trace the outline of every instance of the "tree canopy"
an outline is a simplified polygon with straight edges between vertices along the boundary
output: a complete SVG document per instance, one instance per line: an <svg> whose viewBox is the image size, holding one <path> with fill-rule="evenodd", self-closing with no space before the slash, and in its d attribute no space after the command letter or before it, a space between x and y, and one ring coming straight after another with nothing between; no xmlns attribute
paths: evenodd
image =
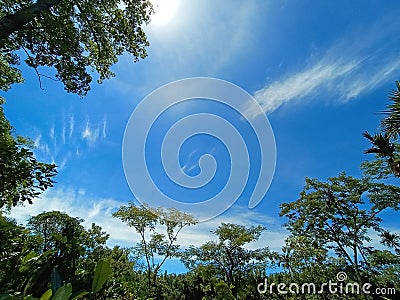
<svg viewBox="0 0 400 300"><path fill-rule="evenodd" d="M242 285L239 283L248 275L258 271L262 274L265 269L265 262L269 260L271 255L267 247L261 248L254 250L248 249L246 246L250 243L258 240L261 234L266 228L262 226L252 226L248 227L230 223L222 223L213 233L218 237L218 241L210 241L205 243L199 247L192 246L183 253L182 260L189 269L196 267L202 269L201 266L207 266L208 271L213 270L213 276L221 278L228 288L229 293L236 298L240 292ZM256 286L256 281L252 283Z"/></svg>
<svg viewBox="0 0 400 300"><path fill-rule="evenodd" d="M366 131L362 135L368 139L372 146L364 151L366 154L375 154L375 159L372 161L366 162L362 164L362 168L365 170L367 175L379 178L386 178L390 175L394 175L396 177L400 177L400 146L399 142L400 126L400 81L396 81L396 88L389 93L389 98L390 102L387 106L387 109L383 111L384 117L381 121L380 128L380 132L372 135Z"/></svg>
<svg viewBox="0 0 400 300"><path fill-rule="evenodd" d="M1 104L2 99L0 97L0 209L9 209L14 206L25 203L32 204L34 198L38 197L42 192L55 184L53 179L56 174L56 166L53 164L49 164L37 161L29 147L33 145L29 140L14 134L13 128L5 117Z"/></svg>
<svg viewBox="0 0 400 300"><path fill-rule="evenodd" d="M149 44L142 27L149 22L153 9L149 0L100 0L96 1L74 0L22 0L18 1L8 0L1 2L0 21L0 69L1 73L0 88L6 91L12 83L22 82L22 75L17 66L22 58L29 65L35 69L40 81L42 76L52 76L52 74L42 75L39 67L55 67L55 79L62 81L67 91L83 96L89 91L93 73L97 72L99 76L98 83L114 75L110 67L118 61L118 57L125 52L130 53L135 61L147 57L146 48Z"/></svg>
<svg viewBox="0 0 400 300"><path fill-rule="evenodd" d="M322 182L316 179L306 179L306 184L297 201L281 204L281 215L288 218L286 226L293 236L287 242L291 249L295 251L300 240L303 245L307 245L308 253L321 264L326 258L326 254L331 250L350 267L355 279L359 282L363 282L362 272L369 269L370 254L375 253L371 244L373 232L383 235L385 231L381 224L382 220L379 215L385 210L390 209L397 211L400 209L400 188L396 186L373 182L367 178L357 179L343 173L336 177L329 178L327 182ZM299 264L305 256L300 256L297 260ZM306 259L302 264L308 263Z"/></svg>
<svg viewBox="0 0 400 300"><path fill-rule="evenodd" d="M152 208L146 205L136 205L132 202L127 206L121 206L113 215L121 220L129 226L133 228L140 237L140 241L136 246L136 253L144 258L145 269L147 276L148 290L152 296L156 293L155 289L157 284L157 276L162 266L168 258L177 257L179 247L176 243L178 235L184 227L196 224L198 222L190 215L173 208L168 209L160 208ZM164 232L160 231L164 228Z"/></svg>

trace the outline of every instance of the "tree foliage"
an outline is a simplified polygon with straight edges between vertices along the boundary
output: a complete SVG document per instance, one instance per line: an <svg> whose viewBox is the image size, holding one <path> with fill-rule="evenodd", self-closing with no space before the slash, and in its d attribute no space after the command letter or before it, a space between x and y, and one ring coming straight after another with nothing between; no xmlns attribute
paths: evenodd
<svg viewBox="0 0 400 300"><path fill-rule="evenodd" d="M329 178L327 182L322 182L316 179L306 179L306 184L297 201L282 204L281 216L288 217L286 226L295 239L302 239L313 245L308 249L314 249L315 260L322 262L328 250L333 250L338 257L343 259L352 270L357 281L363 283L362 271L369 268L368 259L373 250L371 243L373 230L379 235L385 232L381 225L380 213L387 209L400 210L400 187L373 182L366 178L362 179L357 179L343 173L336 177ZM295 258L297 263L301 263L301 260Z"/></svg>
<svg viewBox="0 0 400 300"><path fill-rule="evenodd" d="M240 293L241 280L258 269L264 270L266 261L270 259L270 253L267 247L254 250L246 248L247 244L258 240L261 234L266 228L262 226L253 226L247 227L240 225L229 223L223 223L213 232L219 240L207 242L199 247L191 247L183 253L182 260L189 269L201 266L209 266L216 271L214 275L220 278L226 285L234 298Z"/></svg>
<svg viewBox="0 0 400 300"><path fill-rule="evenodd" d="M109 235L98 225L84 226L84 220L59 211L45 212L30 218L25 227L0 213L0 299L16 299L20 300L55 299L67 300L78 299L94 300L119 299L186 299L194 300L221 299L396 299L400 291L400 234L383 226L384 212L397 213L400 208L400 187L384 183L379 180L389 174L397 176L397 167L399 148L396 135L397 107L394 103L383 124L384 131L373 136L368 133L363 134L373 145L365 152L375 154L377 158L366 166L369 177L355 178L342 173L325 181L307 178L298 200L281 204L280 216L286 218L286 228L289 233L279 254L268 249L268 241L260 241L261 234L266 228L260 225L246 226L225 222L212 231L217 239L184 249L178 242L178 236L185 227L196 224L192 216L174 209L155 208L131 203L118 209L113 215L133 229L132 242L137 244L131 248L114 247L110 248L106 245ZM39 167L29 150L20 151L30 143L14 135L11 127L2 114L0 148L2 156L0 162L9 169L0 169L0 178L16 189L17 201L2 196L1 203L5 208L31 200L52 184L53 173L47 173ZM385 289L388 295L331 293L328 289L320 290L323 285L338 280L339 271L347 277L341 283L369 283L372 291ZM169 274L160 270L170 258L180 258L188 270L183 274ZM308 293L278 293L277 286L291 283L306 284L308 288L316 287ZM19 170L20 165L34 172L34 180L29 180L29 171L20 178L13 173L13 167ZM0 195L14 195L12 188L3 189ZM263 285L269 293L265 295L257 289ZM20 161L10 154L22 152ZM267 281L276 285L271 293L271 286L267 286ZM393 101L397 101L398 93L393 92ZM47 185L40 185L40 175ZM253 242L258 242L263 246L256 248ZM47 165L50 171L56 166Z"/></svg>
<svg viewBox="0 0 400 300"><path fill-rule="evenodd" d="M95 293L104 283L104 276L98 275L96 289L91 289L95 267L102 260L107 259L112 251L105 246L108 236L99 226L94 224L87 229L81 224L83 220L58 211L53 211L40 214L29 219L26 228L17 225L14 220L0 216L0 236L2 240L0 265L1 269L0 276L0 294L6 292L16 294L23 291L23 295L31 295L39 297L51 287L53 296L65 283L69 283L77 290L91 290ZM99 273L108 273L103 270ZM106 268L108 266L101 264Z"/></svg>
<svg viewBox="0 0 400 300"><path fill-rule="evenodd" d="M148 279L148 288L151 293L155 293L154 289L157 283L157 276L162 266L168 258L176 257L178 254L179 245L176 244L177 238L179 234L184 227L196 224L196 220L190 215L172 208L168 209L158 208L151 208L146 205L136 205L132 202L127 206L121 206L112 216L119 218L129 226L133 228L140 237L140 241L137 245L136 250L139 255L145 258L145 268ZM164 227L165 233L160 233L160 227Z"/></svg>
<svg viewBox="0 0 400 300"><path fill-rule="evenodd" d="M388 136L395 138L399 137L400 129L400 81L395 81L396 89L392 90L389 94L389 98L391 101L391 103L387 105L387 109L384 111L385 115L381 122L384 132L388 134Z"/></svg>
<svg viewBox="0 0 400 300"><path fill-rule="evenodd" d="M74 0L22 0L18 1L8 0L1 2L0 21L0 69L1 73L0 88L6 90L14 83L22 81L21 71L16 67L22 57L26 64L34 68L40 80L43 75L39 71L39 67L55 67L55 79L62 81L67 91L83 96L89 91L93 73L97 72L99 76L98 83L114 75L110 67L118 61L118 56L126 52L132 55L135 61L147 57L146 48L149 44L142 27L150 21L150 16L153 11L150 1L146 0L100 0L96 1Z"/></svg>
<svg viewBox="0 0 400 300"><path fill-rule="evenodd" d="M82 263L87 266L86 259L90 260L93 252L97 249L102 249L109 236L93 223L92 227L88 231L82 226L83 219L78 218L74 218L65 213L57 211L46 212L30 218L27 223L27 228L31 231L30 246L31 249L40 254L52 251L51 255L47 260L50 267L46 276L56 276L60 277L60 282L70 282L76 287L89 288L81 285L81 282L87 279L88 274L79 274L77 271ZM89 266L90 273L95 264ZM102 256L97 256L97 260L101 257Z"/></svg>
<svg viewBox="0 0 400 300"><path fill-rule="evenodd" d="M367 132L363 132L363 136L368 139L372 146L364 151L367 154L375 154L375 160L363 163L362 167L365 171L367 175L379 178L387 178L391 173L396 177L400 177L400 147L398 139L400 132L400 82L396 80L396 89L391 91L389 94L390 104L387 105L387 109L383 111L385 116L381 121L381 129L379 133L372 135Z"/></svg>
<svg viewBox="0 0 400 300"><path fill-rule="evenodd" d="M3 209L9 210L11 207L26 203L32 204L33 199L37 197L48 188L53 186L54 182L53 178L56 174L56 166L53 164L48 164L37 161L29 147L33 145L26 139L20 136L14 136L12 127L4 115L1 99L0 100L0 210Z"/></svg>

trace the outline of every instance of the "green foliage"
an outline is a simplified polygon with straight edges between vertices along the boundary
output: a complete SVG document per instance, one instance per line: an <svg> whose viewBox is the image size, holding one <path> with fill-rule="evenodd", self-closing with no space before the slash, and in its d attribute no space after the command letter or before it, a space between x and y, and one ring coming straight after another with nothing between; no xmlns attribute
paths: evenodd
<svg viewBox="0 0 400 300"><path fill-rule="evenodd" d="M0 293L8 293L10 299L34 299L40 295L40 299L49 299L53 294L52 299L79 299L89 294L82 287L93 285L93 295L100 291L112 273L110 263L107 258L107 250L104 244L108 237L99 226L92 224L92 228L87 230L80 224L83 220L71 217L64 213L56 212L47 212L31 218L28 223L28 230L17 225L14 220L0 216L0 235L3 242L1 251L3 255L0 261L1 270L0 275ZM97 258L97 267L80 263L90 256L93 261L96 252ZM81 266L91 268L82 272ZM77 291L73 294L72 285Z"/></svg>
<svg viewBox="0 0 400 300"><path fill-rule="evenodd" d="M400 131L400 81L395 81L396 89L391 91L389 94L389 98L392 102L386 107L388 108L384 112L386 115L382 122L382 126L385 133L394 138L398 138Z"/></svg>
<svg viewBox="0 0 400 300"><path fill-rule="evenodd" d="M375 154L377 159L379 163L371 164L364 164L364 168L366 167L372 175L377 174L383 174L388 173L388 170L397 177L400 177L400 158L398 152L398 144L393 142L391 138L387 133L383 134L379 133L372 136L367 132L364 132L363 136L369 140L373 146L370 148L363 151L367 154ZM373 170L373 168L379 165L378 172ZM386 163L386 166L382 165ZM382 162L382 157L384 159Z"/></svg>
<svg viewBox="0 0 400 300"><path fill-rule="evenodd" d="M254 250L247 249L245 246L251 242L258 240L261 234L266 228L262 226L253 226L247 227L229 223L222 223L213 233L217 235L219 241L209 241L199 247L192 246L181 254L181 258L186 267L190 269L197 267L203 270L201 266L207 266L216 272L214 276L218 273L217 277L223 280L235 298L240 292L241 286L240 282L248 275L257 270L262 270L261 275L265 268L266 262L271 258L271 254L267 247ZM219 282L219 288L226 286Z"/></svg>
<svg viewBox="0 0 400 300"><path fill-rule="evenodd" d="M41 76L38 68L42 66L54 67L56 71L55 78L62 81L67 91L83 96L89 91L93 72L97 72L99 76L98 83L114 75L110 67L118 61L118 56L126 52L132 55L135 62L147 56L145 48L149 45L142 26L150 21L150 16L153 11L150 1L146 0L125 0L121 1L109 0L88 1L78 0L39 0L33 3L29 0L16 1L9 0L1 2L0 21L0 70L2 75L0 79L0 88L6 90L14 83L22 81L21 73L15 66L19 61L19 56L24 56L26 64L35 68L40 81Z"/></svg>
<svg viewBox="0 0 400 300"><path fill-rule="evenodd" d="M297 270L304 274L304 270L316 268L320 265L328 265L326 261L328 250L333 250L339 259L347 264L346 268L348 275L358 282L365 282L364 273L372 271L369 262L369 257L373 251L371 244L371 231L383 234L384 230L381 226L381 219L378 215L386 209L398 210L400 202L400 187L373 182L368 179L356 179L343 173L336 177L329 178L327 182L321 182L316 179L306 179L306 184L297 201L281 204L281 215L288 218L286 226L292 235L287 241L287 245L284 249L285 266L292 272Z"/></svg>
<svg viewBox="0 0 400 300"><path fill-rule="evenodd" d="M13 83L22 83L23 81L22 75L20 70L12 66L19 65L19 58L17 55L10 53L2 53L0 56L0 90L6 91L10 89ZM2 102L0 99L0 105Z"/></svg>
<svg viewBox="0 0 400 300"><path fill-rule="evenodd" d="M71 283L68 283L63 285L57 289L52 298L54 300L73 300L82 298L89 294L93 294L94 295L101 290L103 286L110 276L112 271L111 269L110 262L106 260L100 260L97 264L94 273L94 278L92 284L92 292L90 293L84 290L76 291L78 292L73 293L73 289ZM48 290L42 295L40 299L45 298L52 295L51 290Z"/></svg>
<svg viewBox="0 0 400 300"><path fill-rule="evenodd" d="M386 179L394 175L393 174L393 173L387 159L381 158L375 158L374 160L366 161L362 162L360 166L361 169L364 173L364 175L370 178L375 180L379 180Z"/></svg>
<svg viewBox="0 0 400 300"><path fill-rule="evenodd" d="M157 276L160 269L167 259L178 255L179 246L175 243L179 234L184 227L196 224L196 220L190 215L172 208L168 209L158 208L151 208L146 205L142 205L138 206L131 202L128 206L122 206L112 215L124 221L128 226L133 227L140 237L140 241L137 245L135 249L140 256L144 257L145 263L145 268L147 275L148 290L150 294L154 294L157 283ZM166 234L158 232L157 225L164 227Z"/></svg>
<svg viewBox="0 0 400 300"><path fill-rule="evenodd" d="M54 300L68 300L72 294L72 285L69 283L60 287L56 292L53 297Z"/></svg>
<svg viewBox="0 0 400 300"><path fill-rule="evenodd" d="M11 288L17 279L14 274L15 274L15 269L18 268L21 253L24 249L24 243L26 239L27 235L27 231L22 227L17 225L15 220L8 218L4 216L0 212L0 241L1 239L0 248L0 293L5 291Z"/></svg>
<svg viewBox="0 0 400 300"><path fill-rule="evenodd" d="M130 256L130 250L116 246L112 249L107 249L104 257L110 261L112 272L111 279L106 283L102 294L105 298L116 299L131 299L145 292L141 290L146 286L146 278L138 274L134 271L135 263Z"/></svg>
<svg viewBox="0 0 400 300"><path fill-rule="evenodd" d="M95 269L95 273L92 285L92 293L97 293L102 287L106 281L109 277L111 273L112 272L111 267L109 262L105 260L100 260L97 264Z"/></svg>
<svg viewBox="0 0 400 300"><path fill-rule="evenodd" d="M37 197L48 188L53 186L53 178L56 174L56 166L53 164L48 164L37 161L32 152L29 148L32 144L28 140L13 134L13 128L5 117L0 102L0 210L3 209L9 210L11 207L26 203L32 204L33 199Z"/></svg>
<svg viewBox="0 0 400 300"><path fill-rule="evenodd" d="M399 139L400 127L400 82L396 80L396 90L391 91L389 94L389 98L392 102L387 105L387 110L382 112L386 115L381 121L381 132L372 136L368 132L364 132L364 137L368 139L372 145L372 147L363 151L368 154L370 153L375 154L375 160L363 163L362 167L367 175L377 178L387 178L390 173L397 177L400 177L400 147L398 139Z"/></svg>
<svg viewBox="0 0 400 300"><path fill-rule="evenodd" d="M48 290L41 296L39 300L50 300L52 296L52 290L50 289Z"/></svg>

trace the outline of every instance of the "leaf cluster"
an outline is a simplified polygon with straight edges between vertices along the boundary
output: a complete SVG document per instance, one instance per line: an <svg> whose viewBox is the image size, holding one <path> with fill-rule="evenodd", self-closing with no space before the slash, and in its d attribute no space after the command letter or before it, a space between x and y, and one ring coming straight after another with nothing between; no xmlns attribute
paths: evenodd
<svg viewBox="0 0 400 300"><path fill-rule="evenodd" d="M121 1L111 0L88 1L84 0L39 0L35 2L28 0L21 0L16 2L12 0L7 0L1 2L0 21L0 67L1 71L0 88L6 90L13 83L22 81L21 73L16 67L20 57L24 57L26 64L34 68L40 81L42 76L50 77L39 73L39 67L51 67L55 69L55 79L62 81L67 92L75 93L84 97L90 89L94 71L99 75L98 83L114 75L110 68L118 61L118 56L126 52L132 55L135 61L147 57L146 48L149 44L142 27L149 22L153 9L149 0L125 0Z"/></svg>
<svg viewBox="0 0 400 300"><path fill-rule="evenodd" d="M28 148L32 146L32 142L22 137L14 135L12 127L4 115L3 109L0 105L0 209L4 209L8 210L12 207L20 204L27 203L32 204L33 199L37 197L48 188L53 186L54 182L53 178L56 174L56 165L44 163L37 160L34 156L33 152Z"/></svg>

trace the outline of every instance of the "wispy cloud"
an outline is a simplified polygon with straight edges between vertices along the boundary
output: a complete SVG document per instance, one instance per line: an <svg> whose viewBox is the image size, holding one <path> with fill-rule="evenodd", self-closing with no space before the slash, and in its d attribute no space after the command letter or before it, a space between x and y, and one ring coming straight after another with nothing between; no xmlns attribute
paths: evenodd
<svg viewBox="0 0 400 300"><path fill-rule="evenodd" d="M57 164L59 171L65 168L71 158L80 156L85 150L87 145L91 148L97 143L107 139L107 120L104 116L103 121L96 122L94 126L88 118L85 123L76 123L74 115L70 115L69 117L64 117L58 122L54 122L48 131L48 134L38 133L34 141L35 145L35 152L39 159L41 159ZM82 146L82 141L84 142Z"/></svg>
<svg viewBox="0 0 400 300"><path fill-rule="evenodd" d="M400 59L396 50L391 48L390 40L396 38L393 34L394 30L393 26L386 27L379 23L362 32L371 32L369 36L354 33L347 36L324 51L323 55L316 55L318 59L310 59L303 68L284 74L279 79L267 84L253 94L265 113L270 113L285 103L302 100L306 98L321 97L328 98L335 97L340 101L345 102L367 93L394 78L395 73L400 70ZM386 29L379 32L375 29L381 27Z"/></svg>
<svg viewBox="0 0 400 300"><path fill-rule="evenodd" d="M186 174L191 172L192 171L196 168L199 167L198 164L198 162L193 163L192 161L191 163L191 159L193 156L198 150L194 150L188 155L187 159L187 163L182 167L182 172L183 170Z"/></svg>
<svg viewBox="0 0 400 300"><path fill-rule="evenodd" d="M64 127L63 125L61 134L62 142L64 145L66 142L66 127L64 123Z"/></svg>
<svg viewBox="0 0 400 300"><path fill-rule="evenodd" d="M74 115L71 115L69 119L69 139L71 139L74 131Z"/></svg>
<svg viewBox="0 0 400 300"><path fill-rule="evenodd" d="M89 144L93 144L96 143L99 136L99 127L92 127L89 120L86 123L86 125L82 132L82 137L83 139L88 141Z"/></svg>
<svg viewBox="0 0 400 300"><path fill-rule="evenodd" d="M281 81L276 81L255 92L254 96L265 112L269 113L273 111L283 104L290 101L303 98L315 94L321 88L330 86L337 80L354 71L360 63L356 61L341 64L336 62L327 63L322 61L311 66L307 66L304 70L290 75L285 79Z"/></svg>
<svg viewBox="0 0 400 300"><path fill-rule="evenodd" d="M107 138L107 129L106 131L107 127L107 122L106 118L103 122L102 133L102 138L105 139Z"/></svg>
<svg viewBox="0 0 400 300"><path fill-rule="evenodd" d="M55 126L54 123L50 129L49 135L52 140L54 140L55 136L54 137L55 130Z"/></svg>

